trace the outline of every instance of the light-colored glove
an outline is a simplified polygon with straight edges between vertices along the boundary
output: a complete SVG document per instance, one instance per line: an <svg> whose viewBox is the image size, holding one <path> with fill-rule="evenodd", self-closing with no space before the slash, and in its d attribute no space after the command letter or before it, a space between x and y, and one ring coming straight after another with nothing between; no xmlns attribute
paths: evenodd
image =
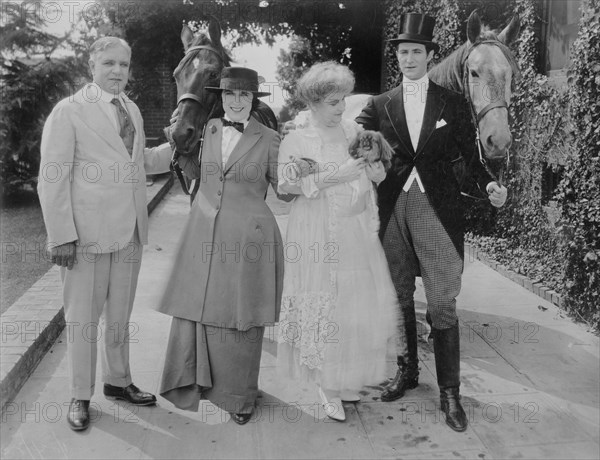
<svg viewBox="0 0 600 460"><path fill-rule="evenodd" d="M381 161L377 161L373 163L368 163L366 167L366 173L368 178L377 185L383 181L386 177L386 173L384 165Z"/></svg>
<svg viewBox="0 0 600 460"><path fill-rule="evenodd" d="M61 267L65 267L70 271L73 267L74 263L77 263L76 256L76 247L75 242L70 242L51 248L50 251L51 262Z"/></svg>
<svg viewBox="0 0 600 460"><path fill-rule="evenodd" d="M498 208L502 207L505 203L507 199L507 189L503 186L500 185L496 182L491 182L486 186L486 190L489 196L489 200L493 206Z"/></svg>

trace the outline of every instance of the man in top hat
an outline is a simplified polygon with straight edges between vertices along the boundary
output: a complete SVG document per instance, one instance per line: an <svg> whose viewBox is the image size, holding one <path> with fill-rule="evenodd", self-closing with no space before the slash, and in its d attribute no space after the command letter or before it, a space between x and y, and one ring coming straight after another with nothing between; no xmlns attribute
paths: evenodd
<svg viewBox="0 0 600 460"><path fill-rule="evenodd" d="M459 108L465 102L456 95L430 81L427 74L427 67L439 47L432 41L435 19L422 14L406 14L401 18L400 35L391 41L396 47L396 53L403 78L399 86L383 94L371 98L356 120L366 129L380 131L395 150L386 179L377 187L381 222L380 233L401 308L399 329L398 372L382 393L382 401L392 401L402 397L406 391L418 385L417 329L414 300L415 278L421 275L427 300L427 318L431 323L441 407L448 425L457 432L467 429L467 417L460 403L459 387L460 383L459 326L456 311L456 298L460 292L464 252L464 222L458 171L464 171L466 146L460 145ZM475 173L481 188L487 190L491 204L499 208L506 201L507 191L492 180L482 168Z"/></svg>
<svg viewBox="0 0 600 460"><path fill-rule="evenodd" d="M175 264L170 274L159 308L161 312L173 316L160 389L160 394L181 409L198 411L200 398L207 399L230 414L233 421L241 425L250 420L258 394L258 383L264 327L279 320L283 278L283 249L281 236L275 218L264 201L269 184L277 190L277 161L280 139L277 132L261 124L250 115L260 96L271 94L258 91L258 75L254 70L240 67L223 68L219 87L204 88L220 94L225 116L207 121L200 157L179 157L181 168L192 179L199 178L200 185L178 247Z"/></svg>

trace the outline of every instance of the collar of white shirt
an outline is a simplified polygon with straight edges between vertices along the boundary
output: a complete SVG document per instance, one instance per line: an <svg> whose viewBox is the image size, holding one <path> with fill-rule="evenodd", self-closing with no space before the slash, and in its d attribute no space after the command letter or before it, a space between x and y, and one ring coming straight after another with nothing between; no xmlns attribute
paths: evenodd
<svg viewBox="0 0 600 460"><path fill-rule="evenodd" d="M237 130L231 126L225 126L223 130L221 144L222 162L223 166L225 166L234 148L242 137L242 133ZM244 130L246 129L249 122L249 119L242 122L244 126ZM223 118L229 121L233 121L225 115Z"/></svg>
<svg viewBox="0 0 600 460"><path fill-rule="evenodd" d="M115 97L114 93L107 92L102 90L101 87L94 82L91 82L85 91L86 100L97 102L100 101L104 103L97 106L108 116L116 130L118 133L120 131L119 120L117 113L117 109L111 102ZM123 93L121 93L117 96L124 109L128 112L126 103L123 97Z"/></svg>
<svg viewBox="0 0 600 460"><path fill-rule="evenodd" d="M429 81L428 74L425 74L424 76L417 80L412 80L405 76L403 76L402 85L404 86L408 86L410 85L417 88L421 88L425 90L427 90L429 85Z"/></svg>
<svg viewBox="0 0 600 460"><path fill-rule="evenodd" d="M416 99L424 104L426 100L426 96L428 89L429 83L429 79L427 73L424 76L417 80L413 80L403 77L402 83L403 87L403 91L404 101L411 99L410 95L418 95L420 94L425 96Z"/></svg>
<svg viewBox="0 0 600 460"><path fill-rule="evenodd" d="M123 98L123 92L116 95L114 93L103 91L97 83L93 82L89 85L94 87L97 92L97 98L103 102L110 103L116 96L125 108L125 102Z"/></svg>

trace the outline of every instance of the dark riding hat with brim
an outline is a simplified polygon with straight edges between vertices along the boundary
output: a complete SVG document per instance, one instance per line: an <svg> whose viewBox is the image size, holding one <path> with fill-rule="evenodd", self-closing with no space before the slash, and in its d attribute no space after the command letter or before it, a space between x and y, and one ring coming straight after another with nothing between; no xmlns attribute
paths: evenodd
<svg viewBox="0 0 600 460"><path fill-rule="evenodd" d="M258 73L252 69L241 67L226 67L222 70L219 87L205 87L205 89L214 92L221 92L224 90L235 90L250 91L257 97L263 97L271 94L272 93L258 91L259 85L259 80Z"/></svg>
<svg viewBox="0 0 600 460"><path fill-rule="evenodd" d="M439 45L433 41L433 32L435 25L435 19L425 14L409 13L401 16L399 32L400 34L395 38L388 41L395 46L399 43L405 42L418 43L430 46L436 53L439 49Z"/></svg>

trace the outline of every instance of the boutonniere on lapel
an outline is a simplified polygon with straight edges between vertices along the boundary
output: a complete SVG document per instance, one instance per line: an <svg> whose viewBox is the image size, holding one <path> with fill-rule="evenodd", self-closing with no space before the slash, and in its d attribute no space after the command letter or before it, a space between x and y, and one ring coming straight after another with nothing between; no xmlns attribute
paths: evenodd
<svg viewBox="0 0 600 460"><path fill-rule="evenodd" d="M436 127L434 128L438 129L443 127L447 124L444 119L441 119L436 122Z"/></svg>

